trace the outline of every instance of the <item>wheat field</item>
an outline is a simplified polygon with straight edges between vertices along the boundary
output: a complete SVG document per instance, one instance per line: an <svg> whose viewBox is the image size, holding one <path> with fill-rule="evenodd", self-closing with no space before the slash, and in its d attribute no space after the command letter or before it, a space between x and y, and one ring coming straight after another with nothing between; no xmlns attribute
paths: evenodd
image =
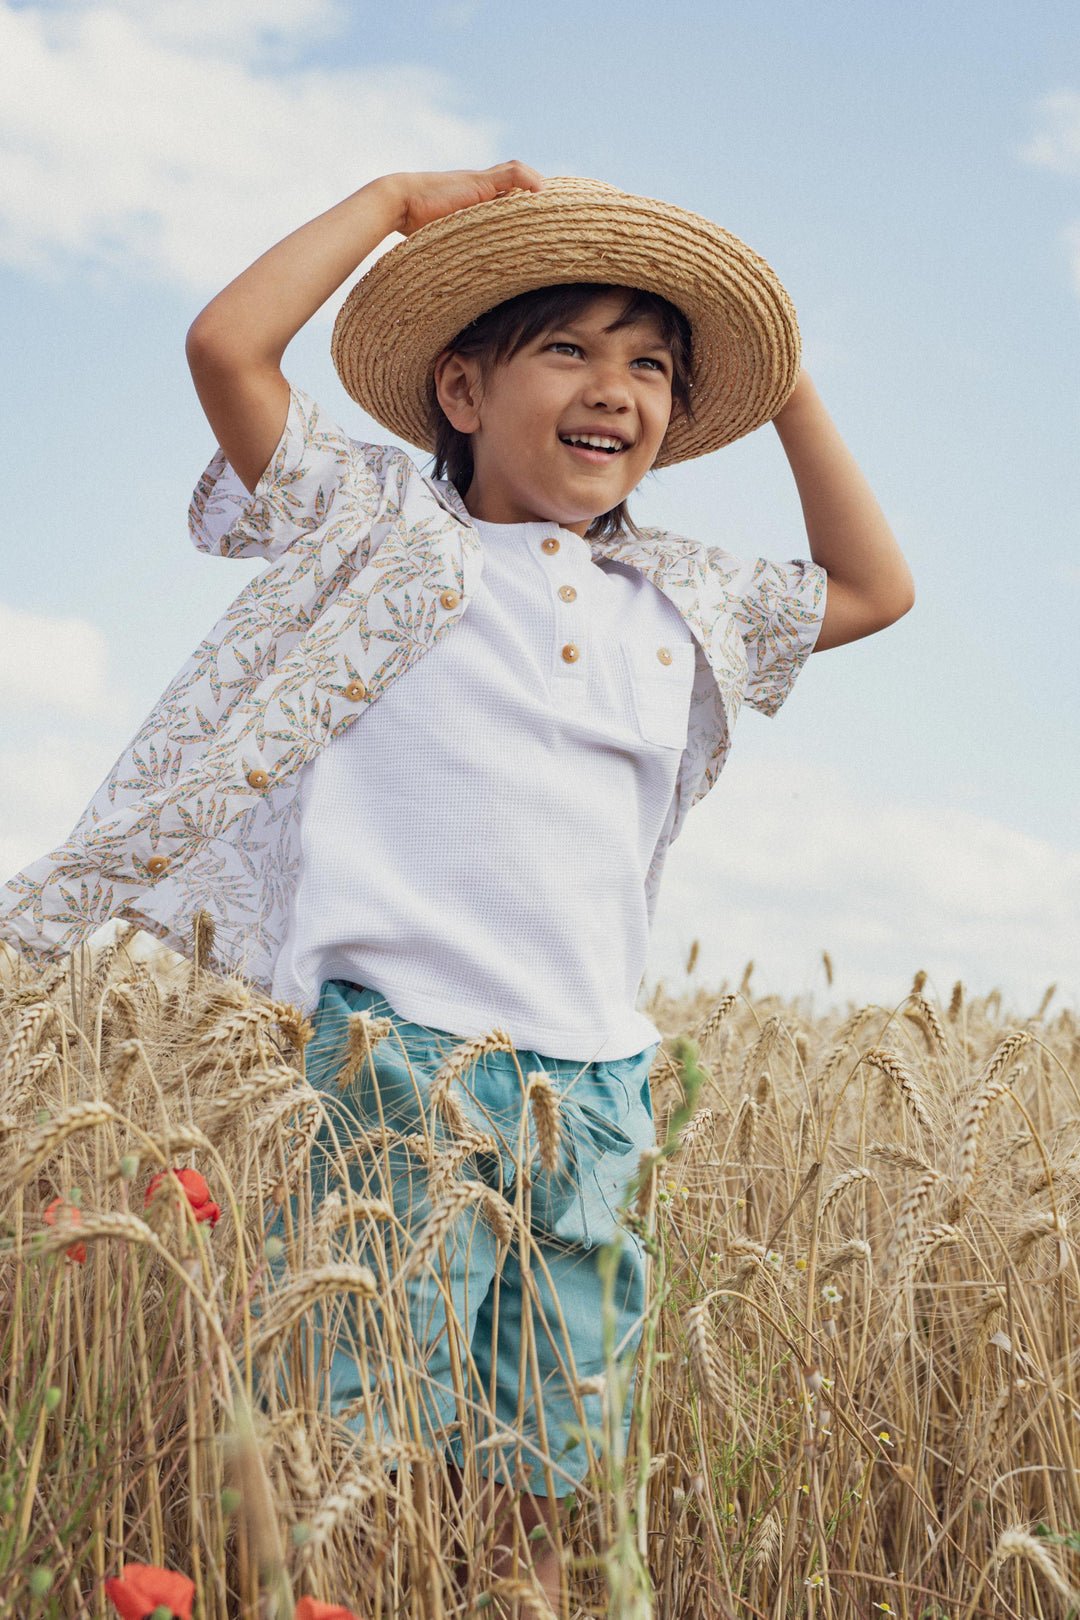
<svg viewBox="0 0 1080 1620"><path fill-rule="evenodd" d="M922 974L888 1006L812 1008L753 995L749 970L740 987L678 999L659 990L648 1009L666 1036L651 1075L659 1146L628 1184L625 1220L649 1248L651 1279L627 1448L617 1418L632 1369L613 1355L600 1386L603 1424L580 1420L591 1469L552 1533L563 1573L561 1615L641 1619L899 1615L937 1620L1068 1615L1080 1604L1080 1279L1070 1223L1080 1203L1080 1022L1048 995L1024 1014L956 987L947 1006L929 999ZM426 1267L438 1279L444 1234L466 1206L527 1258L529 1164L516 1203L490 1197L470 1173L476 1141L417 1139L412 1150L429 1181L432 1214L420 1232L397 1231L385 1179L386 1132L350 1139L342 1112L303 1078L308 1027L298 1014L210 971L210 930L198 926L190 963L131 934L45 970L0 952L0 1313L3 1438L0 1444L0 1614L34 1617L111 1615L104 1582L128 1561L179 1571L196 1582L196 1620L289 1617L305 1594L369 1620L548 1614L523 1526L500 1523L481 1480L490 1450L513 1457L522 1437L494 1429L464 1371L458 1396L466 1489L456 1496L437 1440L418 1419L425 1369L400 1305L399 1273ZM392 1432L376 1436L330 1415L323 1357L351 1321L365 1325L357 1353L396 1414ZM393 1028L355 1015L344 1086ZM532 1097L542 1153L559 1151L550 1099ZM445 1116L478 1051L473 1042L447 1068Z"/></svg>

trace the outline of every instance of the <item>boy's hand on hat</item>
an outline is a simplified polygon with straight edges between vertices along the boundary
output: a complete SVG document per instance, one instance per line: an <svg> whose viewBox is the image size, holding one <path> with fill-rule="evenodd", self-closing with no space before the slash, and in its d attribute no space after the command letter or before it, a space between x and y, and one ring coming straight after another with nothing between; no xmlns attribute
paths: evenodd
<svg viewBox="0 0 1080 1620"><path fill-rule="evenodd" d="M472 170L402 173L386 177L400 192L400 212L396 228L406 236L440 218L514 190L540 191L544 184L543 176L527 164L514 160L494 165L484 170Z"/></svg>

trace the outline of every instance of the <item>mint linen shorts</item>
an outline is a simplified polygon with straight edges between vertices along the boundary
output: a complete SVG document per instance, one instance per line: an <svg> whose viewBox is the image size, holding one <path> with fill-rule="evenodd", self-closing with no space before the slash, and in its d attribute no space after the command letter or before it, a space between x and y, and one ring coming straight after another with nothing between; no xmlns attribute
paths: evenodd
<svg viewBox="0 0 1080 1620"><path fill-rule="evenodd" d="M598 1263L601 1249L618 1235L613 1306L607 1308L607 1330L620 1362L632 1359L640 1340L646 1296L645 1253L639 1239L617 1221L620 1202L655 1134L648 1077L656 1045L623 1060L580 1063L529 1051L485 1053L451 1088L472 1129L494 1141L464 1160L458 1174L515 1205L520 1162L530 1164L528 1238L524 1260L520 1230L501 1244L481 1196L457 1213L432 1256L419 1266L407 1262L416 1238L447 1198L423 1152L425 1137L437 1155L453 1154L456 1139L429 1095L435 1074L462 1037L400 1020L378 993L339 980L324 983L306 1056L306 1077L324 1093L338 1148L324 1125L312 1153L313 1216L347 1174L354 1199L385 1198L395 1213L361 1255L376 1273L380 1292L369 1302L345 1295L334 1303L336 1333L328 1370L315 1335L318 1377L329 1377L331 1411L363 1440L406 1439L444 1450L464 1467L463 1433L470 1425L480 1473L540 1494L567 1495L586 1475L591 1455L601 1450L602 1398L588 1383L605 1373L605 1288ZM522 1078L543 1070L559 1100L559 1159L553 1171L540 1166L532 1107L524 1100ZM336 1084L347 1051L350 1013L392 1018L394 1032L378 1043L343 1091ZM386 1355L371 1353L372 1340L399 1345L398 1367L413 1362L410 1392L388 1387L397 1377ZM364 1151L340 1152L364 1133ZM624 1436L630 1419L630 1399L623 1414ZM388 1289L397 1303L384 1310Z"/></svg>

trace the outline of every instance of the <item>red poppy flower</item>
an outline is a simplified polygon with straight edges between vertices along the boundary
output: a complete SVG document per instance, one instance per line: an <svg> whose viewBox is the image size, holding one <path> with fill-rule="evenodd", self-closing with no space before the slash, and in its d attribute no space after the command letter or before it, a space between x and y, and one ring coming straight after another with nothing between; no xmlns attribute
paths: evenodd
<svg viewBox="0 0 1080 1620"><path fill-rule="evenodd" d="M54 1226L58 1224L58 1214L62 1209L65 1213L67 1222L73 1226L81 1226L81 1214L76 1206L68 1203L61 1197L56 1197L43 1213L44 1222ZM84 1242L78 1242L68 1247L65 1252L68 1258L79 1263L86 1262L86 1246Z"/></svg>
<svg viewBox="0 0 1080 1620"><path fill-rule="evenodd" d="M325 1603L304 1595L297 1602L295 1608L295 1620L359 1620L356 1615L342 1606Z"/></svg>
<svg viewBox="0 0 1080 1620"><path fill-rule="evenodd" d="M200 1173L191 1169L185 1168L160 1172L152 1178L147 1188L144 1203L148 1206L157 1187L167 1175L173 1175L180 1181L197 1222L209 1221L212 1226L216 1225L221 1213L220 1206L210 1199L207 1183Z"/></svg>
<svg viewBox="0 0 1080 1620"><path fill-rule="evenodd" d="M128 1563L123 1566L121 1576L107 1579L104 1584L107 1595L123 1620L148 1620L159 1606L164 1606L175 1620L192 1620L192 1606L196 1584L186 1576L155 1566Z"/></svg>

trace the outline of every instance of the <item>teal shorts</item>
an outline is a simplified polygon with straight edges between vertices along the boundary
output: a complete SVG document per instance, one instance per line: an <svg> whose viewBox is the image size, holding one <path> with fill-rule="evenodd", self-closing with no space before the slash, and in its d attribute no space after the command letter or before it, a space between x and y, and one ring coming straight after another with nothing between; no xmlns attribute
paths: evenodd
<svg viewBox="0 0 1080 1620"><path fill-rule="evenodd" d="M441 1252L415 1271L402 1261L442 1197L416 1147L425 1133L440 1154L456 1141L429 1096L434 1075L462 1037L398 1019L379 994L339 980L324 983L306 1056L306 1078L324 1094L338 1146L325 1125L316 1140L312 1162L313 1214L347 1174L354 1197L392 1201L394 1220L378 1227L380 1252L363 1253L380 1283L375 1301L339 1305L329 1376L330 1410L362 1439L403 1439L438 1445L464 1467L463 1429L471 1425L481 1473L539 1494L567 1495L584 1478L602 1432L602 1396L581 1382L599 1379L605 1370L605 1327L619 1361L628 1366L640 1341L646 1297L645 1251L639 1239L619 1223L620 1202L655 1134L648 1076L656 1045L623 1060L580 1063L527 1051L486 1053L452 1087L470 1127L495 1142L466 1160L458 1173L514 1204L519 1161L530 1164L529 1242L523 1266L520 1233L501 1245L480 1201L468 1204L446 1232ZM387 1389L387 1358L373 1357L362 1341L387 1332L379 1299L394 1287L411 1332L392 1332L403 1359L423 1364L410 1395ZM559 1101L559 1162L549 1171L540 1167L532 1109L523 1100L522 1077L544 1071ZM392 1018L393 1028L343 1092L335 1084L345 1058L350 1013ZM616 1238L613 1303L605 1310L599 1252ZM341 1148L368 1132L365 1152L342 1155ZM386 1141L373 1151L369 1143L385 1126ZM630 1415L629 1397L623 1414L624 1438Z"/></svg>

